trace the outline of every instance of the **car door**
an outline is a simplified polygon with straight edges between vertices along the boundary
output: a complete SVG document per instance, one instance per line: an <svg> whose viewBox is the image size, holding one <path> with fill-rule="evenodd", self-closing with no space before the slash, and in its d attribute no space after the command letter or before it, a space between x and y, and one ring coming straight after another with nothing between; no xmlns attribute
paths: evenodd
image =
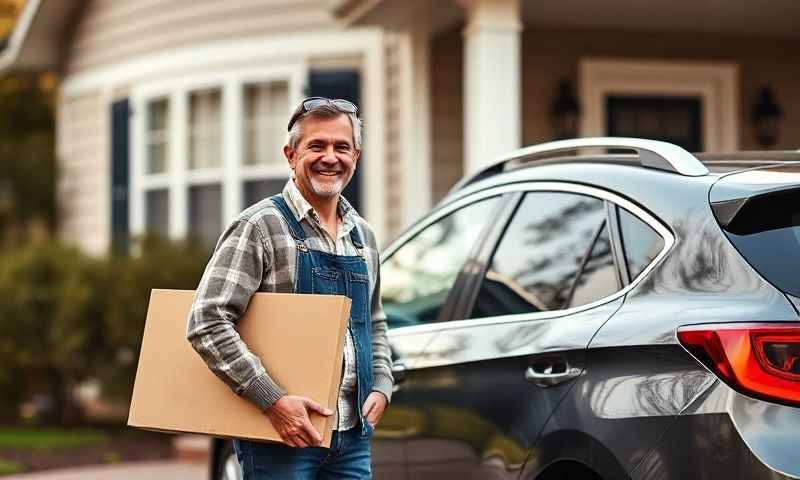
<svg viewBox="0 0 800 480"><path fill-rule="evenodd" d="M410 479L495 479L516 478L548 417L583 371L587 345L594 334L621 304L619 273L611 250L607 225L608 208L603 190L561 183L541 182L499 188L512 191L512 202L487 235L487 239L468 265L449 322L438 325L438 332L417 361L412 404L426 418L427 430L406 443Z"/></svg>
<svg viewBox="0 0 800 480"><path fill-rule="evenodd" d="M408 440L423 435L429 427L426 416L415 405L417 366L424 357L426 347L436 333L437 325L449 318L449 313L459 288L458 282L469 259L474 257L491 221L507 199L502 194L494 193L452 203L437 210L402 236L384 252L381 270L381 297L389 328L388 337L392 353L395 384L391 403L372 437L373 471L376 479L409 479L406 465Z"/></svg>

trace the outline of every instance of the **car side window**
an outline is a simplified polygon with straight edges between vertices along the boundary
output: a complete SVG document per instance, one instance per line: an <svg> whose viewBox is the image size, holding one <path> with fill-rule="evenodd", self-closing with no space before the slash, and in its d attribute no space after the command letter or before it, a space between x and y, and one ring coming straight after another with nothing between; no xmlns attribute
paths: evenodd
<svg viewBox="0 0 800 480"><path fill-rule="evenodd" d="M619 216L620 232L629 276L631 280L635 279L653 260L664 247L664 239L649 225L623 208L619 208Z"/></svg>
<svg viewBox="0 0 800 480"><path fill-rule="evenodd" d="M568 307L576 307L587 304L613 294L620 289L619 279L613 257L609 233L607 225L605 221L582 270L573 287L573 292Z"/></svg>
<svg viewBox="0 0 800 480"><path fill-rule="evenodd" d="M383 306L388 318L389 326L393 328L436 322L459 273L482 231L492 218L493 210L497 207L500 196L481 200L463 207L431 224L419 232L383 262L381 268L381 295Z"/></svg>
<svg viewBox="0 0 800 480"><path fill-rule="evenodd" d="M584 259L605 219L604 202L597 198L579 194L562 192L529 192L523 198L493 255L478 293L470 318L477 318L552 310L565 308L569 300L573 283Z"/></svg>

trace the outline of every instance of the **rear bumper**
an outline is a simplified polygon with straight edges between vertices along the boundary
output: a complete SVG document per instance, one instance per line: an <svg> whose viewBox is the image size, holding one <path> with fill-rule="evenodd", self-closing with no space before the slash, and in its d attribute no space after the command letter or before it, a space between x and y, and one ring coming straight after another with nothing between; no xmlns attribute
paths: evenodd
<svg viewBox="0 0 800 480"><path fill-rule="evenodd" d="M680 415L675 420L659 441L657 446L647 455L630 475L635 480L707 479L711 478L764 479L777 480L800 478L800 455L796 447L800 434L800 408L788 407L751 399L737 393L719 382Z"/></svg>

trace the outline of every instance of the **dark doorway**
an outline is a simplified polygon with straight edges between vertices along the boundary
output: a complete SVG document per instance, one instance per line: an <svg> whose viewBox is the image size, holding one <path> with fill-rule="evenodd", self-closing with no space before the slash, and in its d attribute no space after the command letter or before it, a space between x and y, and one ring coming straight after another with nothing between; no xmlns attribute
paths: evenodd
<svg viewBox="0 0 800 480"><path fill-rule="evenodd" d="M702 108L701 98L696 97L651 97L629 96L608 96L606 99L607 129L609 136L634 137L665 141L678 145L691 152L703 151L701 122Z"/></svg>
<svg viewBox="0 0 800 480"><path fill-rule="evenodd" d="M349 100L361 108L360 99L360 75L356 70L328 70L314 71L310 72L308 96L319 96L331 98L339 98ZM362 178L364 178L365 156L362 155L352 179L343 192L345 197L357 211L361 214L361 206Z"/></svg>

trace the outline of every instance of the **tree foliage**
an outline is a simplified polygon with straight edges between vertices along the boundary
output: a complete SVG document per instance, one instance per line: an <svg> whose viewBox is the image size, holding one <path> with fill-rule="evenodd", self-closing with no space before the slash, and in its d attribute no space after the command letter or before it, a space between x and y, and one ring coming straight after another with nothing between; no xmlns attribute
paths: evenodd
<svg viewBox="0 0 800 480"><path fill-rule="evenodd" d="M55 187L56 172L54 146L54 113L52 88L43 87L42 76L16 76L0 79L0 246L21 243L25 240L26 232L31 224L38 223L50 230L54 228L56 216Z"/></svg>

